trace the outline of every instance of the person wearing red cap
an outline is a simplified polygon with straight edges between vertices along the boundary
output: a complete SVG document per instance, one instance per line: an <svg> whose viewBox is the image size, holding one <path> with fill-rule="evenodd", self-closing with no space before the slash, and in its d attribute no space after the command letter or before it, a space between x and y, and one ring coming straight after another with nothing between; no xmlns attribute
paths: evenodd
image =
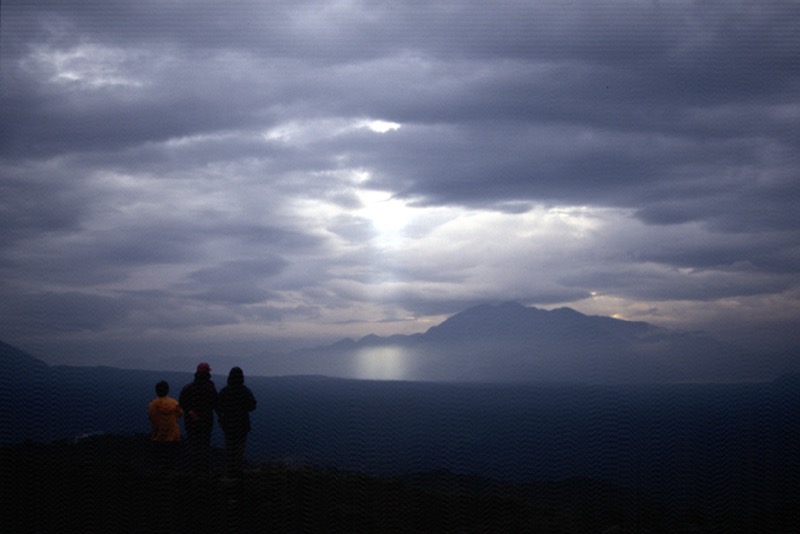
<svg viewBox="0 0 800 534"><path fill-rule="evenodd" d="M186 385L181 392L179 398L179 403L184 412L184 426L186 431L187 455L190 466L194 471L206 473L209 469L210 455L210 443L214 420L213 414L217 404L217 391L214 383L210 377L211 368L208 363L202 362L197 367L194 377L194 381Z"/></svg>

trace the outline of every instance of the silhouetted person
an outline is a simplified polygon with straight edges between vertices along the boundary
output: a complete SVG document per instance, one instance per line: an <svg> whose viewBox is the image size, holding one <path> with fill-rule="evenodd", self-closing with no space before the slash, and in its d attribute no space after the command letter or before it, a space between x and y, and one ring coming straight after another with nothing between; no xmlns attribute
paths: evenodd
<svg viewBox="0 0 800 534"><path fill-rule="evenodd" d="M181 392L179 402L184 412L184 424L187 436L187 457L191 468L198 472L208 472L210 459L210 444L214 418L213 413L217 403L217 391L214 383L210 377L211 368L208 363L203 362L198 365L194 377L194 381L186 385Z"/></svg>
<svg viewBox="0 0 800 534"><path fill-rule="evenodd" d="M176 399L167 396L169 392L169 384L165 381L159 381L155 387L157 397L150 402L148 412L151 425L151 440L153 447L154 458L157 466L162 469L171 469L174 465L179 449L181 435L178 420L184 413Z"/></svg>
<svg viewBox="0 0 800 534"><path fill-rule="evenodd" d="M230 371L226 385L219 393L217 408L220 425L224 433L226 450L226 467L228 475L234 477L241 476L244 464L244 458L247 436L251 428L249 412L256 410L256 400L250 389L244 385L244 375L242 369L234 366Z"/></svg>

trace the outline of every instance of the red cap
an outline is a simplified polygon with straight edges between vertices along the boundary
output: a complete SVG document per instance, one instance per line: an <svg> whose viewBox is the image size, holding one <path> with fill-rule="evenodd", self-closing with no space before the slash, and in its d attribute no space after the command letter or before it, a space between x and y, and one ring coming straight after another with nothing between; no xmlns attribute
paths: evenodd
<svg viewBox="0 0 800 534"><path fill-rule="evenodd" d="M204 362L201 363L197 365L197 372L210 373L211 369L208 363Z"/></svg>

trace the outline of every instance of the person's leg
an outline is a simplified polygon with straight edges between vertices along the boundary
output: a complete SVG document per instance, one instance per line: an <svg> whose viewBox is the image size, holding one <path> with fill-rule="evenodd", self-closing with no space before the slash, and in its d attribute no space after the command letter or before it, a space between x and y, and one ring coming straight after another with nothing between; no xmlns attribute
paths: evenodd
<svg viewBox="0 0 800 534"><path fill-rule="evenodd" d="M211 430L203 433L202 438L201 453L200 464L200 468L201 472L206 473L210 472L211 456Z"/></svg>
<svg viewBox="0 0 800 534"><path fill-rule="evenodd" d="M227 476L233 476L233 470L235 447L235 436L230 433L225 433L225 471Z"/></svg>
<svg viewBox="0 0 800 534"><path fill-rule="evenodd" d="M226 469L229 476L234 477L241 477L244 465L244 456L246 441L246 434L240 434L226 434Z"/></svg>
<svg viewBox="0 0 800 534"><path fill-rule="evenodd" d="M204 473L208 472L209 461L209 450L210 444L204 432L196 430L187 434L187 438L186 449L187 453L186 457L189 470L196 473Z"/></svg>
<svg viewBox="0 0 800 534"><path fill-rule="evenodd" d="M197 459L197 441L195 436L191 432L187 432L187 436L184 445L184 467L189 471L193 471L196 469Z"/></svg>
<svg viewBox="0 0 800 534"><path fill-rule="evenodd" d="M165 462L165 468L169 471L174 471L177 463L180 451L180 441L174 441L170 442L165 442L166 447L165 450L166 455Z"/></svg>
<svg viewBox="0 0 800 534"><path fill-rule="evenodd" d="M154 468L158 471L164 470L165 457L163 445L163 442L157 441L151 441L150 443L152 464Z"/></svg>

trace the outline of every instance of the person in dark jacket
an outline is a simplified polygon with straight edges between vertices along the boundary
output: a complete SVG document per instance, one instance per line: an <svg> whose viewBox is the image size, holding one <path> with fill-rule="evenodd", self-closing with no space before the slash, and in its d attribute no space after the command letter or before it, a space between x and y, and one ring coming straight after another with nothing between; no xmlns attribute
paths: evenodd
<svg viewBox="0 0 800 534"><path fill-rule="evenodd" d="M256 400L250 389L244 385L244 375L242 369L234 366L230 371L227 381L227 385L220 391L217 406L219 422L225 436L226 458L226 468L229 476L238 477L242 474L247 436L251 428L249 412L256 410Z"/></svg>
<svg viewBox="0 0 800 534"><path fill-rule="evenodd" d="M190 467L197 472L207 473L209 469L210 457L210 444L214 418L213 414L216 407L218 394L214 383L210 377L211 368L208 363L202 362L197 367L193 382L186 385L181 392L179 398L179 403L184 413L184 425L186 432L187 455Z"/></svg>

